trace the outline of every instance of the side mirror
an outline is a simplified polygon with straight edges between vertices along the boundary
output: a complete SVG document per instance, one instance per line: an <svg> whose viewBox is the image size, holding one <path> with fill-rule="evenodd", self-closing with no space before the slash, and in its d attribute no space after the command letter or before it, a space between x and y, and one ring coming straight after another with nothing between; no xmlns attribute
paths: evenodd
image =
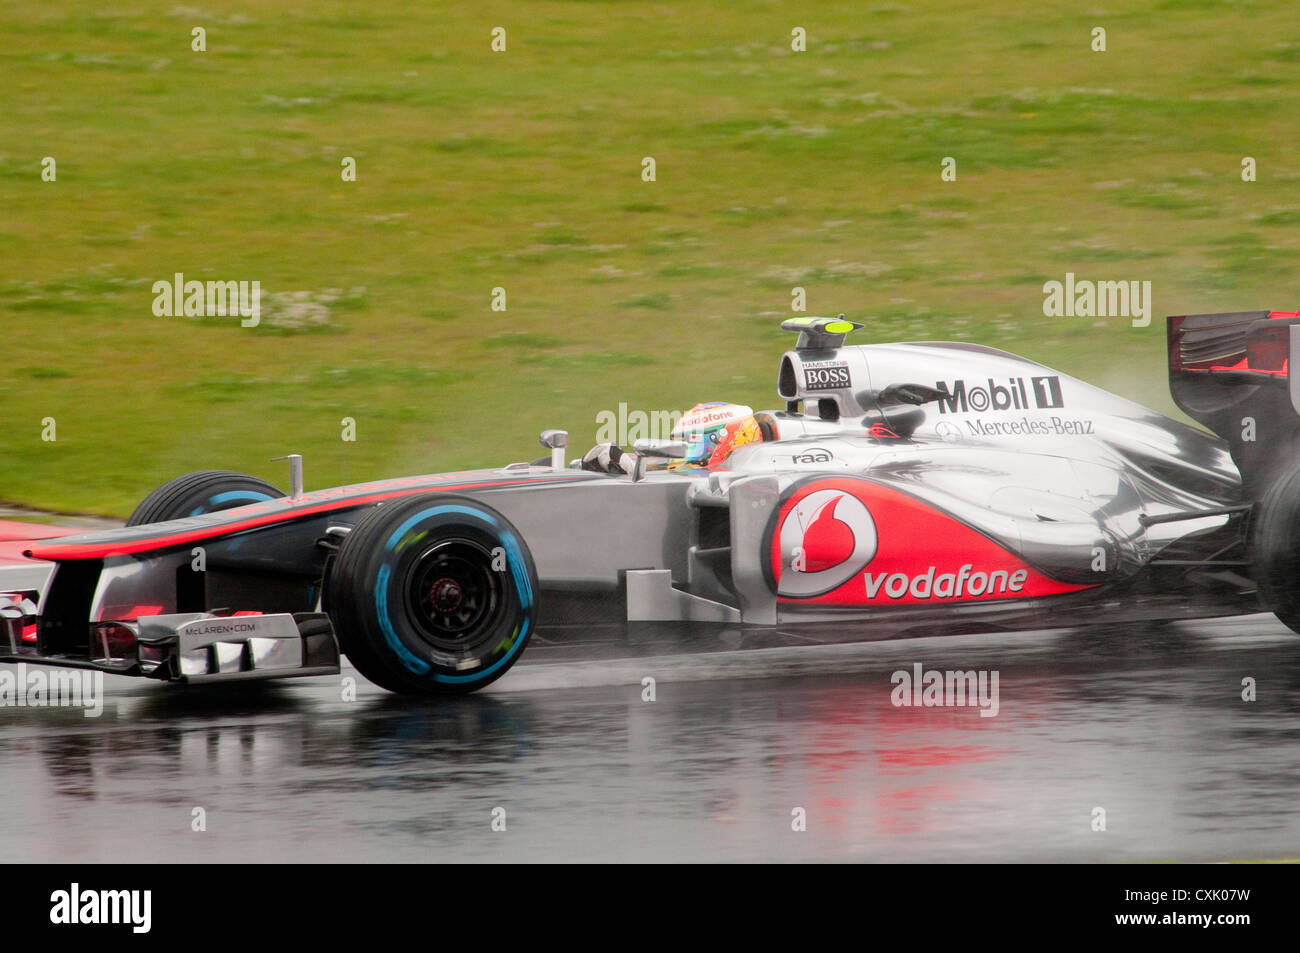
<svg viewBox="0 0 1300 953"><path fill-rule="evenodd" d="M682 441L647 439L639 439L634 442L634 450L640 455L663 458L684 458L689 450L688 444Z"/></svg>
<svg viewBox="0 0 1300 953"><path fill-rule="evenodd" d="M549 429L542 432L539 436L539 441L542 446L551 450L551 465L553 469L565 469L565 450L567 446L568 432L561 430Z"/></svg>
<svg viewBox="0 0 1300 953"><path fill-rule="evenodd" d="M685 458L690 446L684 441L641 439L634 442L634 449L637 454L637 460L632 474L634 483L640 481L644 476L647 459L652 457L661 458Z"/></svg>

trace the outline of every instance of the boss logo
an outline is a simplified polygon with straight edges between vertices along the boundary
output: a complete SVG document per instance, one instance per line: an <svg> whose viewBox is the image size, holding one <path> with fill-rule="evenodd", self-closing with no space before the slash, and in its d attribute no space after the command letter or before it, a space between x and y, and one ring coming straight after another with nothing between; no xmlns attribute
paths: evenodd
<svg viewBox="0 0 1300 953"><path fill-rule="evenodd" d="M804 381L805 390L829 390L850 387L852 383L850 371L846 362L818 362L803 365Z"/></svg>

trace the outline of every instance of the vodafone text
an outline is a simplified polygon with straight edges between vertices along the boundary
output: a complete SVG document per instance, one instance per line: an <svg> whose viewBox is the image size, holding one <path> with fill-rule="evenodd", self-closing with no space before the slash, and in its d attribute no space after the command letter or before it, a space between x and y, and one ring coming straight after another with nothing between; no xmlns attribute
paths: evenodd
<svg viewBox="0 0 1300 953"><path fill-rule="evenodd" d="M943 573L936 576L936 566L930 566L925 573L910 575L901 572L873 574L869 572L863 574L868 598L875 599L882 591L888 598L897 600L909 595L915 599L948 598L1002 594L1022 591L1028 576L1027 570L973 571L973 564L964 564L957 573Z"/></svg>

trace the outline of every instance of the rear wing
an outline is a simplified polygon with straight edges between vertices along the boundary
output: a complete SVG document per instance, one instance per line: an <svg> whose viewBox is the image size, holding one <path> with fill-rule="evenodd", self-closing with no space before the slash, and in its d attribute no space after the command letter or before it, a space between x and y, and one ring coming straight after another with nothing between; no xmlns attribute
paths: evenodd
<svg viewBox="0 0 1300 953"><path fill-rule="evenodd" d="M1168 361L1171 395L1180 409L1227 441L1249 497L1257 501L1271 483L1300 460L1300 370L1292 377L1293 355L1300 355L1300 312L1254 311L1173 316L1167 318Z"/></svg>

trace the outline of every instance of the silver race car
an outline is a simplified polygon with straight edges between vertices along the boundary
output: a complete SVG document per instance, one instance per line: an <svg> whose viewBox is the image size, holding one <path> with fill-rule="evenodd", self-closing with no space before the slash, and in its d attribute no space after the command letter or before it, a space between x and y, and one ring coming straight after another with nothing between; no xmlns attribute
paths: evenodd
<svg viewBox="0 0 1300 953"><path fill-rule="evenodd" d="M683 441L640 441L631 473L592 472L566 464L564 432L542 433L551 458L484 470L410 477L303 493L300 459L291 460L291 493L241 473L208 470L173 479L145 498L124 528L25 543L29 568L0 575L0 659L195 682L336 673L342 651L366 677L394 692L434 694L473 692L507 672L534 636L560 640L601 627L634 644L642 632L778 631L853 640L1089 623L1218 616L1270 609L1292 628L1300 627L1300 385L1287 371L1300 343L1300 315L1278 311L1171 317L1168 326L1170 380L1176 403L1214 435L1007 352L965 343L844 344L860 325L837 318L795 318L782 324L799 339L780 359L776 388L784 408L754 414L752 439L705 466L681 466Z"/></svg>

